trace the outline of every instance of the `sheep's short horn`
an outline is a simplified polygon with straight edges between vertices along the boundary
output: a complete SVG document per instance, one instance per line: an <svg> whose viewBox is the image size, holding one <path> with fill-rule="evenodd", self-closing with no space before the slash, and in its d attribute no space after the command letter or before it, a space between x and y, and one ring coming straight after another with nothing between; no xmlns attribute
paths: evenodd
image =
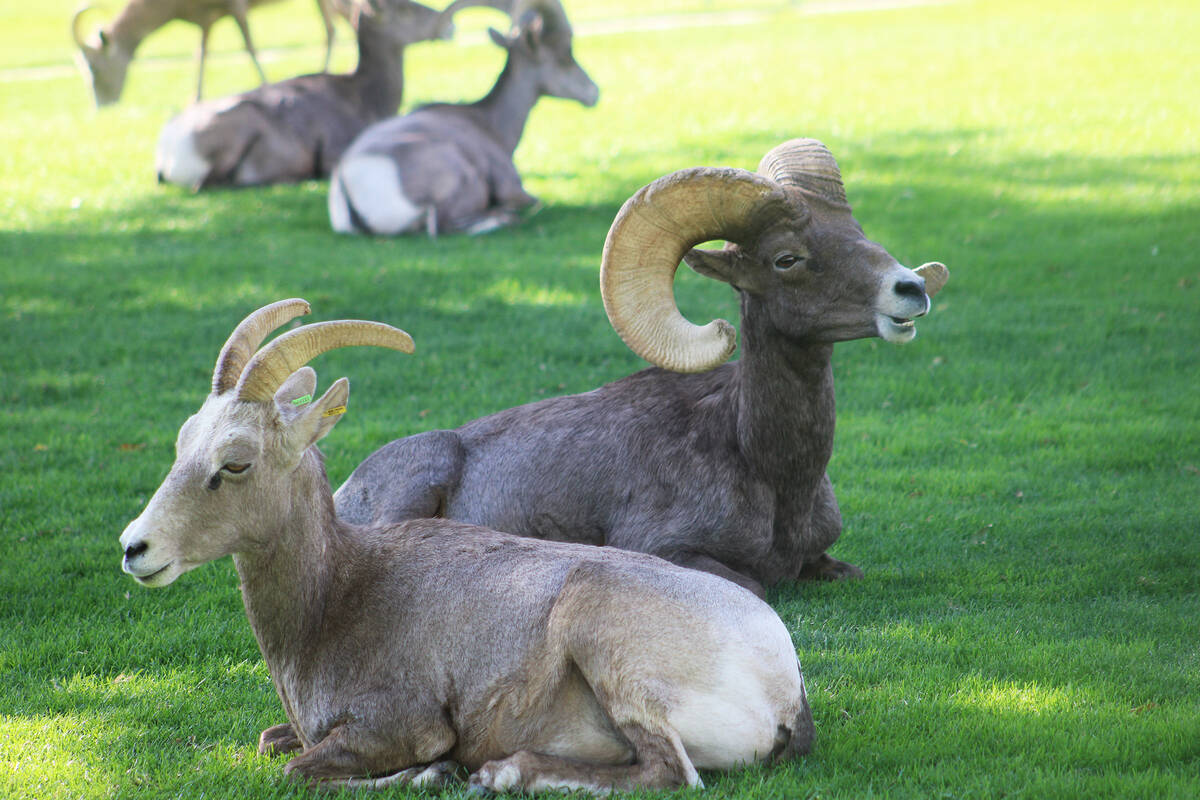
<svg viewBox="0 0 1200 800"><path fill-rule="evenodd" d="M680 372L703 372L727 360L736 346L736 334L729 322L719 319L698 327L682 317L674 300L673 283L675 272L684 254L696 244L715 239L736 240L747 228L752 215L773 198L784 199L782 187L767 178L741 169L700 167L673 172L640 189L620 209L611 227L603 249L600 280L603 303L614 329L634 352L657 366Z"/></svg>
<svg viewBox="0 0 1200 800"><path fill-rule="evenodd" d="M341 320L305 325L281 335L253 356L237 383L237 400L248 402L268 402L287 377L321 353L337 348L369 345L385 347L410 354L415 350L411 337L403 331L382 323L359 320Z"/></svg>
<svg viewBox="0 0 1200 800"><path fill-rule="evenodd" d="M311 309L306 300L294 298L276 302L261 308L249 315L238 325L223 347L217 360L211 389L214 394L220 394L236 386L245 366L252 358L267 335L292 319L309 313Z"/></svg>

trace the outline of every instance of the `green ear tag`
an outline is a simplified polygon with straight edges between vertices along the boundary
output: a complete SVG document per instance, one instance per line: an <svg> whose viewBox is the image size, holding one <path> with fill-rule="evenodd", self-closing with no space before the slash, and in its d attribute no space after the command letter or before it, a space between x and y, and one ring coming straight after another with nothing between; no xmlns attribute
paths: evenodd
<svg viewBox="0 0 1200 800"><path fill-rule="evenodd" d="M306 395L296 398L291 401L292 404L298 406L307 404L311 402L313 398L311 394L306 394Z"/></svg>

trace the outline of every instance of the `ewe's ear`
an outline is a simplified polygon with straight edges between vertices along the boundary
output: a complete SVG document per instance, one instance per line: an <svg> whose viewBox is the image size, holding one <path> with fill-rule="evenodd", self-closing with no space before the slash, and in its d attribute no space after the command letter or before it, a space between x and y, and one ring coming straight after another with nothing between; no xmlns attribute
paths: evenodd
<svg viewBox="0 0 1200 800"><path fill-rule="evenodd" d="M698 274L730 284L736 284L736 279L738 275L738 255L736 251L730 250L700 249L693 248L684 255L684 262Z"/></svg>
<svg viewBox="0 0 1200 800"><path fill-rule="evenodd" d="M344 377L337 380L317 401L302 407L301 414L288 425L288 437L297 452L302 452L325 436L334 427L346 410L349 391L349 381Z"/></svg>
<svg viewBox="0 0 1200 800"><path fill-rule="evenodd" d="M310 367L304 366L293 373L274 394L274 401L278 410L282 413L294 414L297 406L302 406L312 401L312 395L316 387L316 372Z"/></svg>

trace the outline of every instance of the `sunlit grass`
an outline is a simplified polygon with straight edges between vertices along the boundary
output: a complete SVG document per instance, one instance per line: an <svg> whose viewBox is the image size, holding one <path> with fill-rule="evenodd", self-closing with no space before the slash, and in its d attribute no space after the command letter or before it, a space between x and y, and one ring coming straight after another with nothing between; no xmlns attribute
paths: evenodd
<svg viewBox="0 0 1200 800"><path fill-rule="evenodd" d="M516 161L544 208L517 228L481 238L372 240L330 234L323 183L197 195L154 184L153 152L160 125L191 97L197 29L178 23L147 40L118 107L91 110L65 25L75 3L0 3L0 70L47 67L4 82L0 102L0 536L0 796L19 798L313 797L282 779L281 763L255 754L256 735L283 715L247 624L229 560L196 569L165 591L141 591L120 573L117 537L166 474L179 424L203 401L219 345L248 310L281 297L306 297L317 320L351 317L387 320L415 336L414 356L346 349L314 361L323 385L350 376L350 413L323 446L334 485L382 442L564 392L585 391L643 366L610 330L598 297L597 270L606 230L623 199L659 174L700 164L753 167L768 148L791 135L818 136L837 154L859 222L903 262L946 261L953 278L908 348L867 341L837 346L839 430L831 471L846 523L834 553L866 569L857 584L776 587L768 597L791 631L812 693L818 749L800 763L704 777L710 789L686 797L1195 797L1200 794L1200 536L1200 348L1200 159L1194 142L1200 126L1200 12L1184 0L1152 4L976 0L848 14L809 14L811 3L567 1L580 33L575 52L603 90L596 109L550 99L534 110ZM462 40L409 49L405 104L480 96L493 82L501 57L478 33L504 19L492 9L465 15ZM315 70L322 52L315 3L291 1L253 11L250 21L273 77ZM256 83L233 23L218 24L207 82L214 96ZM619 32L593 21L766 8L762 22ZM683 270L676 294L689 319L737 318L728 289ZM334 68L351 69L354 54L343 22Z"/></svg>

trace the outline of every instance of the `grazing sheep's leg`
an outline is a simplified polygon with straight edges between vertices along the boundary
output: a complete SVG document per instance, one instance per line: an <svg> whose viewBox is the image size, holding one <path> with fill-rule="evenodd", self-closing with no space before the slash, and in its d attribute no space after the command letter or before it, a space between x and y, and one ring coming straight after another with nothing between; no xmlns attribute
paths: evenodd
<svg viewBox="0 0 1200 800"><path fill-rule="evenodd" d="M685 553L667 559L681 566L713 574L726 579L750 591L761 599L765 598L765 590L759 582L734 570L709 556L698 553Z"/></svg>
<svg viewBox="0 0 1200 800"><path fill-rule="evenodd" d="M195 102L200 102L203 94L203 86L207 49L207 44L210 28L202 25L198 57L198 72L195 98Z"/></svg>
<svg viewBox="0 0 1200 800"><path fill-rule="evenodd" d="M260 77L262 85L268 84L268 79L258 59L252 40L246 16L248 2L244 1L235 3L231 12L242 34L246 49Z"/></svg>
<svg viewBox="0 0 1200 800"><path fill-rule="evenodd" d="M599 794L640 789L674 789L684 786L703 787L699 775L685 752L677 733L668 729L656 734L635 722L618 728L634 748L634 763L625 765L598 765L521 750L507 758L486 763L469 778L472 785L495 791L583 790Z"/></svg>
<svg viewBox="0 0 1200 800"><path fill-rule="evenodd" d="M331 61L332 52L335 36L335 27L333 19L333 12L330 4L330 0L317 0L318 9L322 19L326 35L327 45L323 64L321 72L328 72Z"/></svg>
<svg viewBox="0 0 1200 800"><path fill-rule="evenodd" d="M259 755L269 755L273 756L291 752L302 749L303 744L295 734L293 726L289 723L284 723L268 728L262 732L259 740L258 751Z"/></svg>

